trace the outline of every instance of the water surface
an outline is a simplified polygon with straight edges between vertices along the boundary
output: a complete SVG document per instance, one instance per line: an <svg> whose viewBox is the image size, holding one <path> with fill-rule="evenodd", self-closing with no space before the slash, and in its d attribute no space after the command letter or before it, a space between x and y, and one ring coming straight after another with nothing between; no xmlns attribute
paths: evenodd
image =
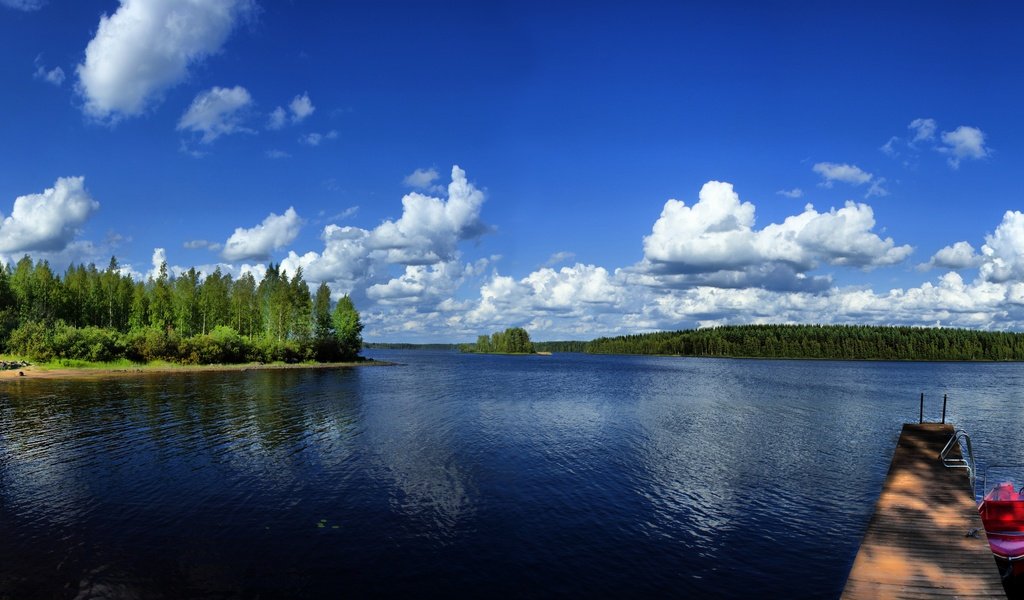
<svg viewBox="0 0 1024 600"><path fill-rule="evenodd" d="M942 393L950 393L949 419L971 431L980 463L1023 462L1024 365L992 364L771 361L574 355L543 357L464 355L449 352L367 351L371 356L405 363L390 368L170 374L90 381L16 380L0 387L0 598L268 598L427 594L556 596L701 595L818 598L839 595L877 496L902 422L917 419L919 392L929 394L928 417L938 419Z"/></svg>

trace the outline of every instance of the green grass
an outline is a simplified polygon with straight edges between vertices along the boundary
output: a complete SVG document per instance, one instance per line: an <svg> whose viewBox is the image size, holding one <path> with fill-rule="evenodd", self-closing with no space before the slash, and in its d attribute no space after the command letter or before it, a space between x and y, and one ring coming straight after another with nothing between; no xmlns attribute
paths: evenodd
<svg viewBox="0 0 1024 600"><path fill-rule="evenodd" d="M33 363L34 366L44 370L69 368L78 369L91 369L106 370L132 368L138 368L146 365L134 362L127 359L122 359L106 362L96 362L74 359L55 359L41 363Z"/></svg>

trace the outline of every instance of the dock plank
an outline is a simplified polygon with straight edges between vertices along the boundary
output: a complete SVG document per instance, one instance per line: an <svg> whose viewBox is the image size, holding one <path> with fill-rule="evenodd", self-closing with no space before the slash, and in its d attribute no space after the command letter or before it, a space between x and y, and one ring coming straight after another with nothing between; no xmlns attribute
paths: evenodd
<svg viewBox="0 0 1024 600"><path fill-rule="evenodd" d="M842 595L842 599L879 598L1006 598L995 561L990 551L966 470L946 468L939 459L939 454L955 429L950 424L904 424L884 486Z"/></svg>

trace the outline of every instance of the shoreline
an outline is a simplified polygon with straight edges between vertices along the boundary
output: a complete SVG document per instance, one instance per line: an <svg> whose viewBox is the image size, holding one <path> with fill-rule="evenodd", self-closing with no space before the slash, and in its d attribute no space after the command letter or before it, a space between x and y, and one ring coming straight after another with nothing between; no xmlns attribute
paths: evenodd
<svg viewBox="0 0 1024 600"><path fill-rule="evenodd" d="M7 381L77 379L138 376L152 374L247 371L254 370L321 370L373 366L395 366L400 363L375 360L329 363L271 363L267 364L255 363L199 365L146 365L142 364L122 367L62 367L48 368L32 365L22 368L0 371L0 384Z"/></svg>

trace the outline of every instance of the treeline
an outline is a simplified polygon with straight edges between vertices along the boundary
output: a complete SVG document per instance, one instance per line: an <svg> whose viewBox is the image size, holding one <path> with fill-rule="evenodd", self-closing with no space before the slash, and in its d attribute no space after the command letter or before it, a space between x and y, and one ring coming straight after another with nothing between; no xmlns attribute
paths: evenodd
<svg viewBox="0 0 1024 600"><path fill-rule="evenodd" d="M633 335L596 339L586 344L585 351L592 353L638 354L722 357L885 360L937 360L1024 361L1024 334L1008 332L994 332L958 329L846 325L747 325Z"/></svg>
<svg viewBox="0 0 1024 600"><path fill-rule="evenodd" d="M463 352L480 353L535 354L534 344L530 340L529 334L525 329L518 327L513 327L500 332L495 332L491 336L481 335L475 344L464 344L460 348Z"/></svg>
<svg viewBox="0 0 1024 600"><path fill-rule="evenodd" d="M548 341L544 342L533 342L535 351L540 352L551 352L555 353L574 352L579 353L586 352L586 347L589 342L585 341Z"/></svg>
<svg viewBox="0 0 1024 600"><path fill-rule="evenodd" d="M360 317L347 295L332 308L329 287L322 283L312 295L300 268L290 277L272 262L260 283L248 272L235 279L218 269L204 278L194 268L174 277L163 263L156 277L143 282L122 273L115 257L103 271L92 265L71 265L62 276L54 273L46 261L34 262L27 254L13 268L0 263L0 352L45 361L55 359L73 359L104 362L124 358L136 361L163 360L193 364L263 361L332 361L356 359L362 346Z"/></svg>
<svg viewBox="0 0 1024 600"><path fill-rule="evenodd" d="M458 350L461 344L437 343L425 343L421 344L409 343L377 342L365 342L363 348L374 349L397 350Z"/></svg>

